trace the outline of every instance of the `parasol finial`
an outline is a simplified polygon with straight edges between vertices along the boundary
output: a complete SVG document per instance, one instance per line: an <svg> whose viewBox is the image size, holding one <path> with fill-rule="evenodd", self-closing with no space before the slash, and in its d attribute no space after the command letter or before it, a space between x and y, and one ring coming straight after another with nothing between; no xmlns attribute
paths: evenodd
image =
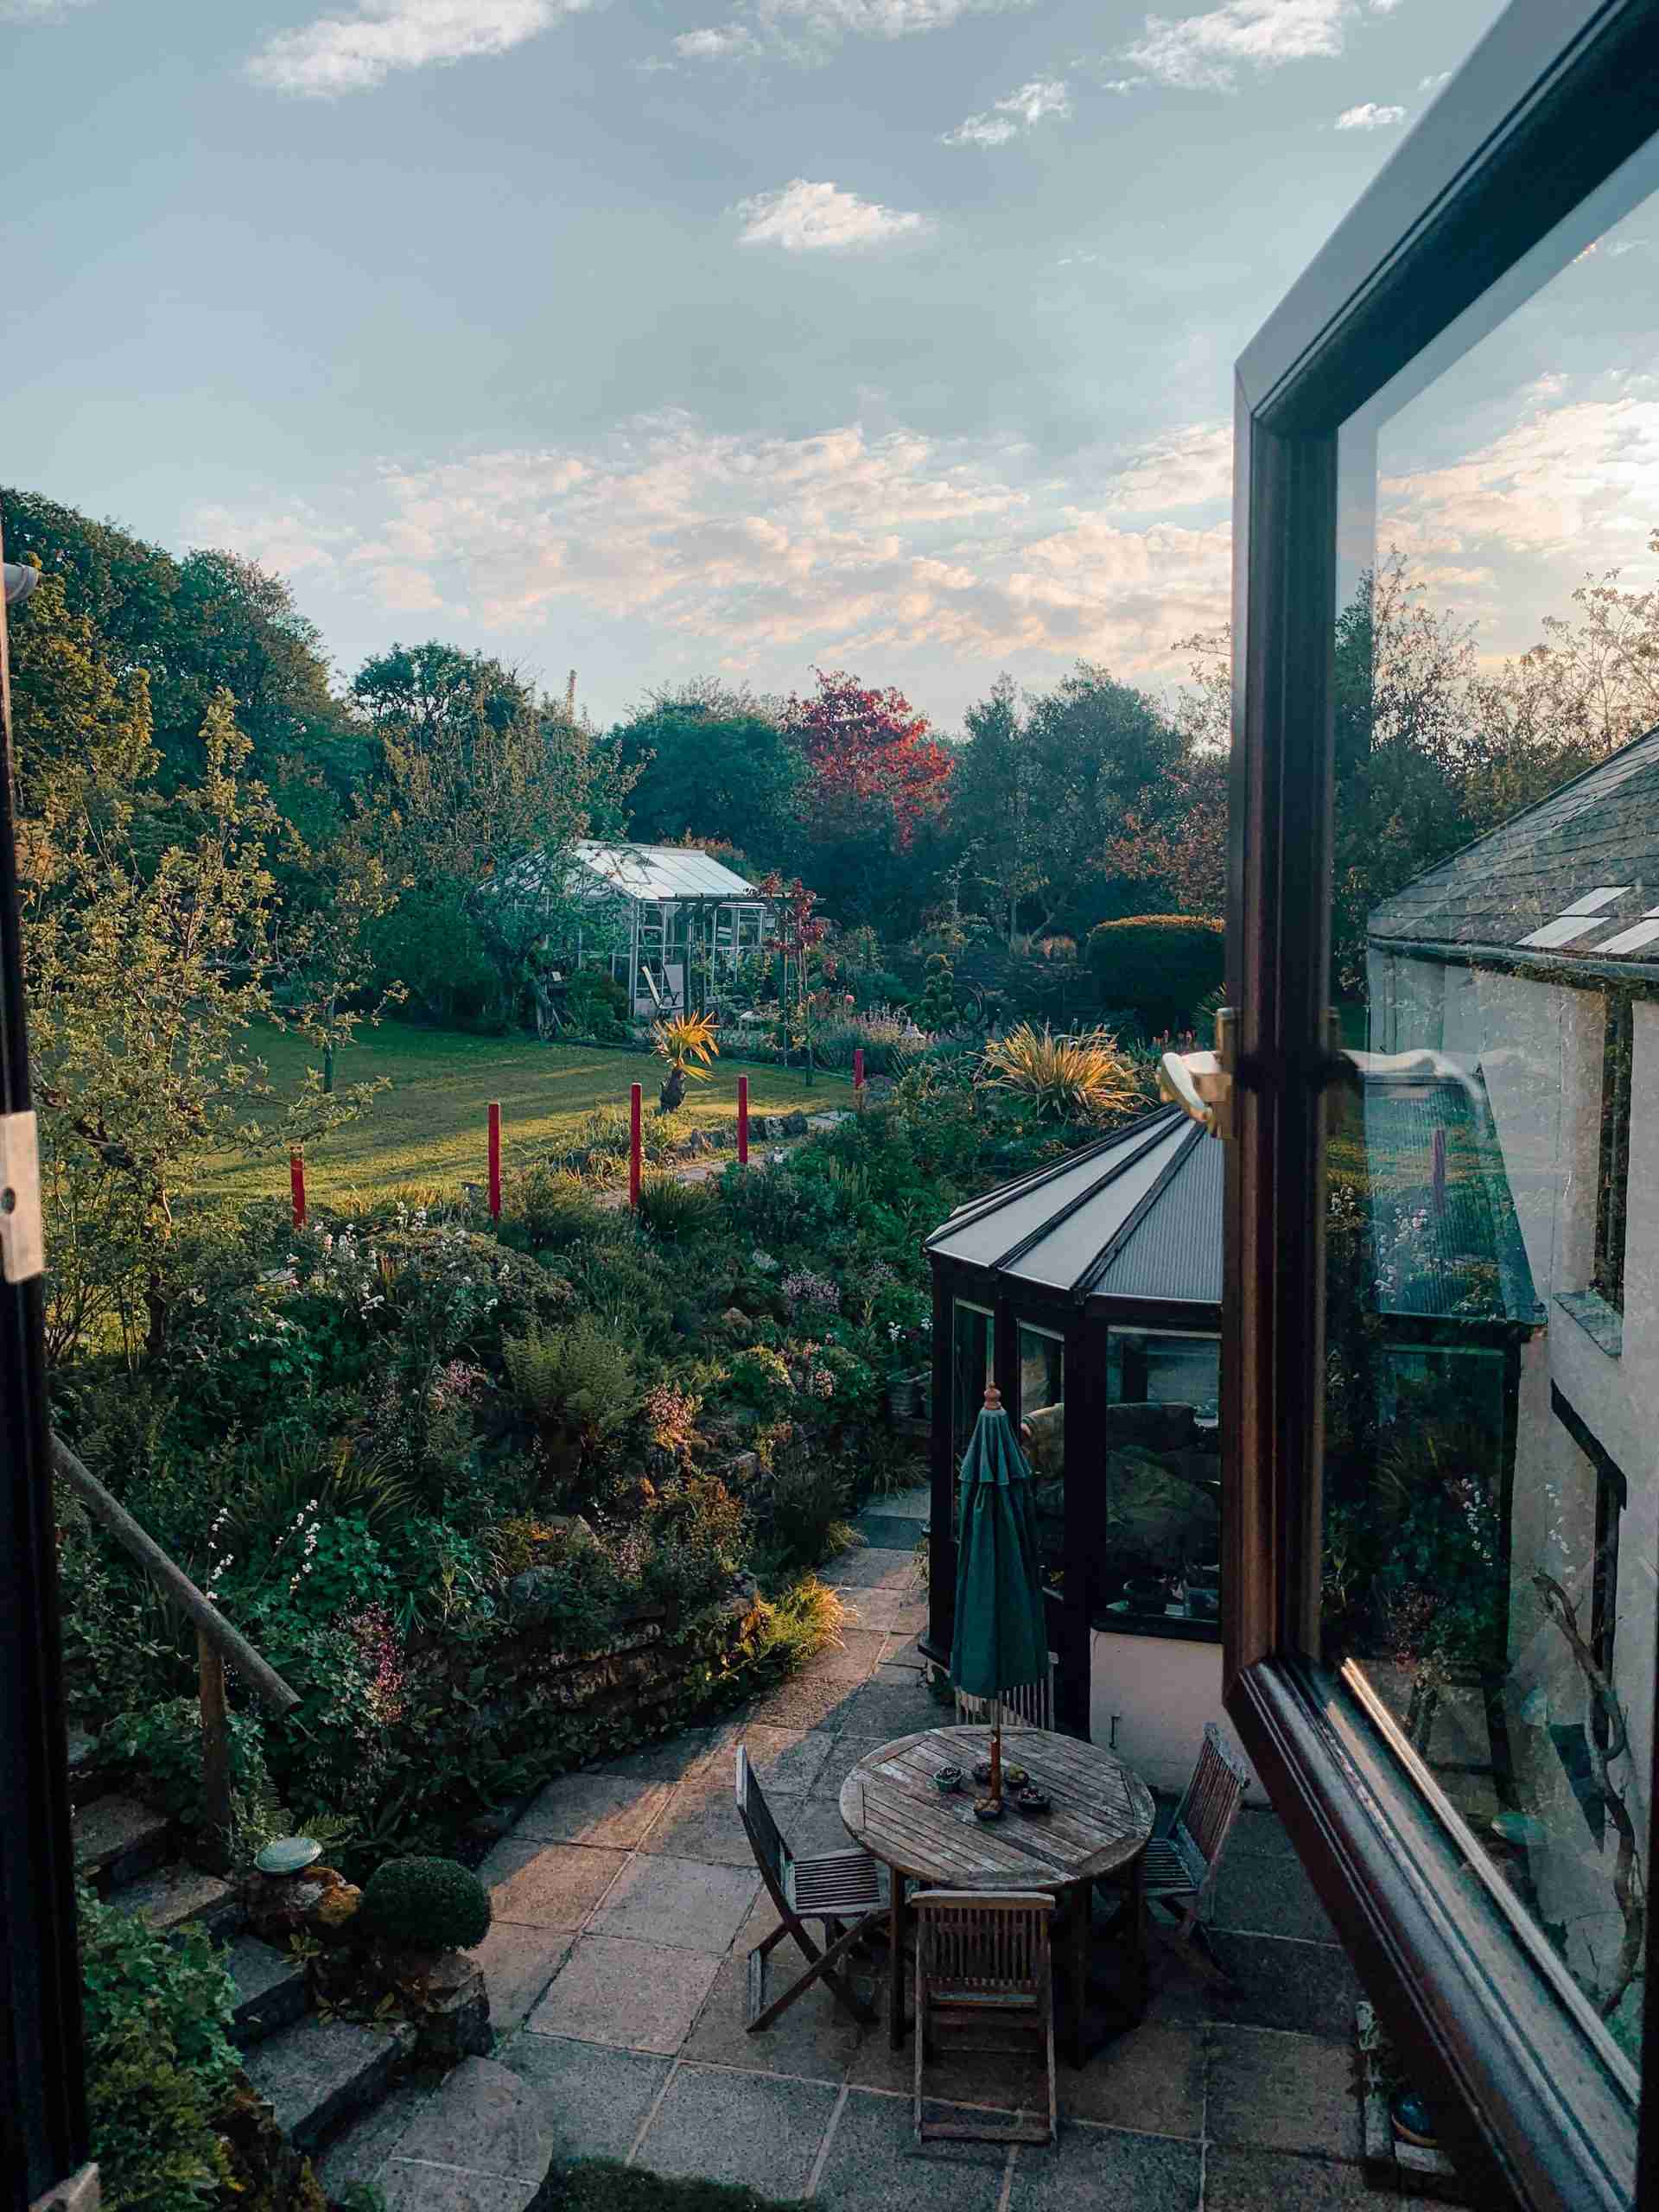
<svg viewBox="0 0 1659 2212"><path fill-rule="evenodd" d="M1001 1410L1002 1402L1001 1391L995 1384L992 1383L987 1387L984 1398L984 1407L986 1410L995 1411Z"/></svg>

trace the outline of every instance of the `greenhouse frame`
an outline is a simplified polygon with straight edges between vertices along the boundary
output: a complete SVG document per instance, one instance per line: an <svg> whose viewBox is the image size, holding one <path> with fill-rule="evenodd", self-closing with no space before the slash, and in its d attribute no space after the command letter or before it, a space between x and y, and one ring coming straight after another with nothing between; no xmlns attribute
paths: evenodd
<svg viewBox="0 0 1659 2212"><path fill-rule="evenodd" d="M735 982L742 963L764 950L771 938L770 904L754 886L701 849L687 847L586 840L575 845L573 891L592 918L578 927L575 963L578 968L606 964L626 993L629 1018L645 1020L682 1012L714 1013Z"/></svg>

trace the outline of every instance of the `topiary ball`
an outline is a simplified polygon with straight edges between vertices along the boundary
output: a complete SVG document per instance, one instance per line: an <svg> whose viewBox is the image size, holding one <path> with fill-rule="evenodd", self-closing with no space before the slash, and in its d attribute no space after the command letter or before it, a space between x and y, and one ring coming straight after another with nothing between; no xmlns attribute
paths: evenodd
<svg viewBox="0 0 1659 2212"><path fill-rule="evenodd" d="M491 1926L492 1910L488 1894L475 1875L455 1860L434 1857L409 1857L385 1862L371 1877L364 1891L359 1922L367 1931L397 1948L435 1950L468 1949L480 1943Z"/></svg>

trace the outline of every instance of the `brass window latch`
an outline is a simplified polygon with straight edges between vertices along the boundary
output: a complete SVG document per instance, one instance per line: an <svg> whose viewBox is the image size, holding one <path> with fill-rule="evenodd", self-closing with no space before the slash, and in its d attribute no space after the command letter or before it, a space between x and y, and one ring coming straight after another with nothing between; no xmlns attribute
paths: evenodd
<svg viewBox="0 0 1659 2212"><path fill-rule="evenodd" d="M41 1275L45 1267L39 1178L36 1116L32 1111L0 1115L0 1271L7 1283L22 1284Z"/></svg>
<svg viewBox="0 0 1659 2212"><path fill-rule="evenodd" d="M1235 1009L1223 1007L1216 1014L1216 1049L1184 1053L1166 1052L1161 1058L1159 1077L1160 1094L1166 1102L1177 1105L1211 1135L1230 1140L1235 1134L1234 1110L1237 1016Z"/></svg>

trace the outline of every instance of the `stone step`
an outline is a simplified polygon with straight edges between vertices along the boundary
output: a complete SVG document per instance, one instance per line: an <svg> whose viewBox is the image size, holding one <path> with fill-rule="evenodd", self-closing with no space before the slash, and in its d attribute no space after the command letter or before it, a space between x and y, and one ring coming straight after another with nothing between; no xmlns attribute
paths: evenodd
<svg viewBox="0 0 1659 2212"><path fill-rule="evenodd" d="M296 2023L306 2013L308 2002L305 1972L302 1965L284 1953L255 1937L244 1935L231 1948L226 1963L237 1989L232 2037L240 2049L246 2050Z"/></svg>
<svg viewBox="0 0 1659 2212"><path fill-rule="evenodd" d="M229 1936L241 1922L241 1907L229 1884L194 1866L175 1861L124 1883L110 1891L109 1903L144 1920L156 1931L166 1936L198 1922L220 1939Z"/></svg>
<svg viewBox="0 0 1659 2212"><path fill-rule="evenodd" d="M104 1896L162 1866L169 1854L167 1819L132 1798L117 1794L102 1796L78 1809L73 1815L72 1836L77 1873Z"/></svg>
<svg viewBox="0 0 1659 2212"><path fill-rule="evenodd" d="M493 2212L528 2212L548 2173L556 2145L540 2094L517 2074L495 2061L472 2056L462 2059L435 2088L411 2095L403 2090L340 2132L317 2164L318 2176L331 2202L339 2202L353 2183L375 2189L396 2212L465 2212L483 2206Z"/></svg>
<svg viewBox="0 0 1659 2212"><path fill-rule="evenodd" d="M855 1526L870 1548L913 1552L925 1529L925 1523L903 1516L867 1509L856 1517Z"/></svg>
<svg viewBox="0 0 1659 2212"><path fill-rule="evenodd" d="M343 2021L325 2022L308 2017L253 2046L246 2054L245 2069L256 2091L271 2106L278 2125L296 2146L308 2152L316 2148L333 2129L378 2098L414 2042L414 2031L404 2024L388 2031Z"/></svg>

